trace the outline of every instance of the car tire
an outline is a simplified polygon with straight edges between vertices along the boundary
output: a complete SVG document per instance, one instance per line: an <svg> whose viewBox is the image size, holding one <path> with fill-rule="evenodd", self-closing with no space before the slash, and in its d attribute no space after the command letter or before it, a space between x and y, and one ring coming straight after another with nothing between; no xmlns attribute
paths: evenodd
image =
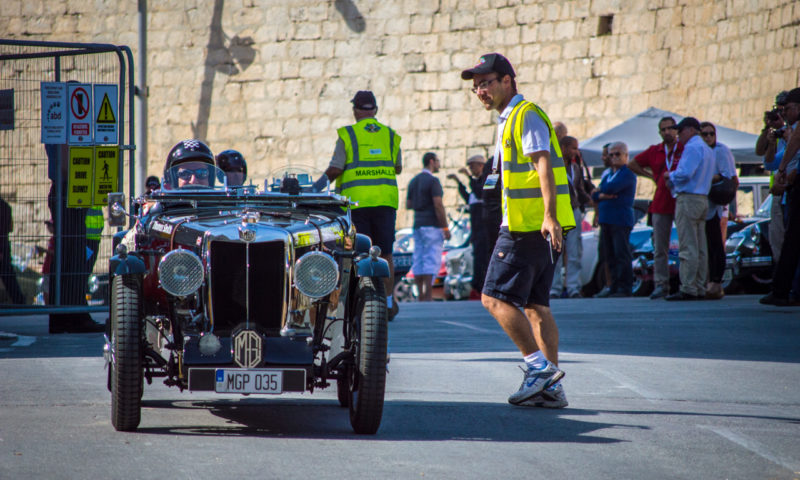
<svg viewBox="0 0 800 480"><path fill-rule="evenodd" d="M383 285L380 278L363 277L359 279L353 316L350 326L354 351L353 363L345 368L348 391L348 401L351 425L356 434L375 434L380 425L384 403L388 330L388 316Z"/></svg>
<svg viewBox="0 0 800 480"><path fill-rule="evenodd" d="M140 422L141 412L141 399L143 391L142 304L141 292L142 290L141 275L118 275L112 279L111 328L112 361L110 365L111 401L111 418L113 426L119 431L135 431Z"/></svg>

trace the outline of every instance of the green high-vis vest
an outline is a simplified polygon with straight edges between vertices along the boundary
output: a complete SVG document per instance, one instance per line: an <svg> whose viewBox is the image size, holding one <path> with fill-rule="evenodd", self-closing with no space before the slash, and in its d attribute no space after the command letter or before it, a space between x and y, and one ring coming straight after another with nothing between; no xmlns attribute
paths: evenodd
<svg viewBox="0 0 800 480"><path fill-rule="evenodd" d="M344 144L347 157L343 172L336 180L336 191L359 204L355 208L386 206L398 209L398 189L396 179L395 167L400 148L401 137L391 128L380 123L373 118L365 118L353 125L339 128L337 134Z"/></svg>
<svg viewBox="0 0 800 480"><path fill-rule="evenodd" d="M550 138L556 157L550 159L555 181L556 199L556 217L564 232L576 227L570 200L568 180L559 145L549 118L537 105L524 100L515 106L505 123L502 136L503 158L502 168L504 193L503 198L503 208L507 218L509 230L513 232L528 232L540 230L544 219L545 204L542 194L539 174L530 158L524 155L521 142L525 114L534 110L546 123L550 132Z"/></svg>

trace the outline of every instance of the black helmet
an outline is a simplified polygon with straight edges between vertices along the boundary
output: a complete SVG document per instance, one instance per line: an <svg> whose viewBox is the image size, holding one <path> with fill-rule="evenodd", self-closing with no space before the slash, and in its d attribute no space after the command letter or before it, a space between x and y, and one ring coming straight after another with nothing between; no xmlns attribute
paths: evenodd
<svg viewBox="0 0 800 480"><path fill-rule="evenodd" d="M247 174L247 164L242 154L236 150L228 149L219 153L216 157L217 166L224 172L236 171L240 171L244 173L244 177L243 180L246 180Z"/></svg>
<svg viewBox="0 0 800 480"><path fill-rule="evenodd" d="M202 162L214 166L215 162L214 156L210 149L206 144L199 140L193 139L185 140L178 143L172 148L167 157L164 170L164 174L165 182L169 183L174 188L177 184L177 178L170 178L169 172L171 168L182 163L191 162Z"/></svg>
<svg viewBox="0 0 800 480"><path fill-rule="evenodd" d="M152 184L154 190L159 189L160 187L160 181L158 177L156 176L148 176L145 182L145 186L149 188Z"/></svg>

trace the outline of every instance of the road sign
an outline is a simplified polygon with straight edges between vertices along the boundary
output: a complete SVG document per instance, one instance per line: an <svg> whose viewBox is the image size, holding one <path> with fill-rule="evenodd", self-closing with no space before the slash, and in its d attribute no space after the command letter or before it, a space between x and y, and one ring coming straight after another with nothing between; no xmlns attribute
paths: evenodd
<svg viewBox="0 0 800 480"><path fill-rule="evenodd" d="M67 199L67 206L71 208L79 207L84 208L90 207L92 202L92 183L94 156L94 147L69 147L69 154L68 188Z"/></svg>
<svg viewBox="0 0 800 480"><path fill-rule="evenodd" d="M118 192L119 148L116 146L97 146L95 149L94 176L93 201L94 206L106 206L108 193Z"/></svg>
<svg viewBox="0 0 800 480"><path fill-rule="evenodd" d="M95 142L99 144L116 144L118 140L118 89L117 85L109 84L94 84L94 125L95 123L94 138Z"/></svg>
<svg viewBox="0 0 800 480"><path fill-rule="evenodd" d="M93 120L92 111L91 85L87 84L67 83L69 111L68 136L68 143L71 145L90 145L94 142L92 136L93 130L92 126Z"/></svg>
<svg viewBox="0 0 800 480"><path fill-rule="evenodd" d="M67 143L67 115L66 111L67 100L66 95L67 93L66 84L61 82L41 82L40 86L41 94L41 142L47 144L63 144Z"/></svg>

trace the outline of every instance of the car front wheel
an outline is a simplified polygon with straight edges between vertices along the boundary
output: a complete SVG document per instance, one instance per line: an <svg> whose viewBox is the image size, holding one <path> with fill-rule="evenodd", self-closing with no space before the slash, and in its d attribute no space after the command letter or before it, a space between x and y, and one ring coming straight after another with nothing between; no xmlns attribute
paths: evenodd
<svg viewBox="0 0 800 480"><path fill-rule="evenodd" d="M359 279L356 295L356 307L353 312L353 318L350 324L352 345L354 350L353 363L345 369L349 396L348 403L352 428L359 434L373 434L377 432L381 422L385 390L388 326L386 299L381 278L363 277Z"/></svg>
<svg viewBox="0 0 800 480"><path fill-rule="evenodd" d="M111 418L113 426L119 431L135 431L140 422L143 381L142 359L143 355L142 342L142 330L141 277L137 275L118 275L112 279L111 326L111 344L112 348L110 369L111 397Z"/></svg>

